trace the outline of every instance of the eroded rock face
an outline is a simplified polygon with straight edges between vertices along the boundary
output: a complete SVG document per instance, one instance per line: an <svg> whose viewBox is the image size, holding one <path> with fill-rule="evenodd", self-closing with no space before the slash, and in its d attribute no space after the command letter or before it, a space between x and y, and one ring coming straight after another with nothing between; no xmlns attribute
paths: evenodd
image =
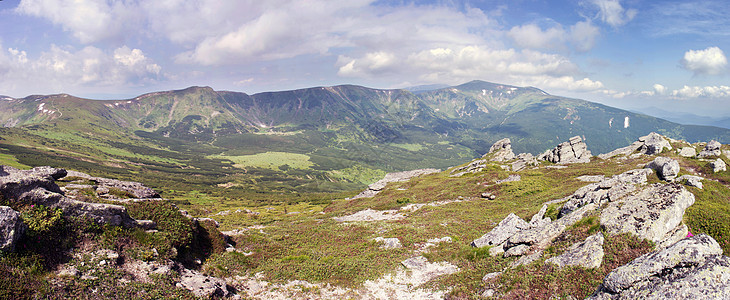
<svg viewBox="0 0 730 300"><path fill-rule="evenodd" d="M657 157L645 167L655 170L660 178L666 181L671 181L678 175L680 168L678 161L665 157Z"/></svg>
<svg viewBox="0 0 730 300"><path fill-rule="evenodd" d="M7 206L0 206L0 250L14 252L16 242L19 240L27 228L20 218L20 213Z"/></svg>
<svg viewBox="0 0 730 300"><path fill-rule="evenodd" d="M488 156L492 153L490 160L500 162L507 161L513 159L515 155L512 150L511 146L511 142L509 138L505 138L498 141L493 144L490 148L489 152L482 157Z"/></svg>
<svg viewBox="0 0 730 300"><path fill-rule="evenodd" d="M626 147L617 149L605 154L598 155L599 158L606 159L619 155L629 155L637 151L643 154L650 155L654 155L662 152L665 148L671 150L672 148L670 143L662 136L653 132L648 135L640 137L637 141Z"/></svg>
<svg viewBox="0 0 730 300"><path fill-rule="evenodd" d="M722 144L717 141L713 140L710 140L704 148L698 155L698 157L703 158L712 157L716 157L721 155L721 148Z"/></svg>
<svg viewBox="0 0 730 300"><path fill-rule="evenodd" d="M570 138L568 142L564 142L558 145L557 147L547 151L539 156L538 155L538 160L546 160L551 162L560 164L581 163L586 163L590 162L591 153L579 135L574 137Z"/></svg>
<svg viewBox="0 0 730 300"><path fill-rule="evenodd" d="M606 208L601 211L600 221L608 234L630 233L642 238L658 243L670 236L672 231L681 223L685 210L694 203L695 197L681 185L675 183L671 184L655 184L634 195L630 195L614 202L610 202Z"/></svg>
<svg viewBox="0 0 730 300"><path fill-rule="evenodd" d="M586 268L598 268L602 264L604 253L603 248L604 238L601 232L590 236L584 241L573 245L564 253L558 256L547 259L545 263L551 263L560 267L571 266L578 266Z"/></svg>
<svg viewBox="0 0 730 300"><path fill-rule="evenodd" d="M616 269L607 275L597 292L590 299L730 299L730 258L721 255L722 250L717 242L709 236L702 234L684 239L662 250L648 253L623 266Z"/></svg>
<svg viewBox="0 0 730 300"><path fill-rule="evenodd" d="M637 169L628 171L612 177L608 179L604 179L597 183L590 184L579 189L571 195L567 197L565 202L560 211L558 217L564 216L587 204L595 204L602 205L610 201L615 201L631 192L635 190L637 184L642 184L647 182L647 175L651 174L651 170L643 169Z"/></svg>
<svg viewBox="0 0 730 300"><path fill-rule="evenodd" d="M496 246L503 243L518 231L530 228L530 224L523 220L512 212L488 233L473 241L471 245L474 247Z"/></svg>

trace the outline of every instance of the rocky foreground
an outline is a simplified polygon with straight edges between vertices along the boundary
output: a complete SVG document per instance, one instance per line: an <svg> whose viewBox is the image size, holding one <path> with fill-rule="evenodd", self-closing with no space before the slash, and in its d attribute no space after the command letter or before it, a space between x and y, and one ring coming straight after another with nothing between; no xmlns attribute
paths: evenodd
<svg viewBox="0 0 730 300"><path fill-rule="evenodd" d="M517 298L562 298L564 293L557 291L537 295L519 293L505 286L505 278L529 267L539 270L567 269L589 272L607 271L601 284L590 287L589 299L730 299L730 258L723 254L723 247L728 241L688 230L684 214L697 200L695 195L713 175L727 173L722 145L713 141L699 146L671 140L653 132L624 148L593 157L581 137L575 137L537 156L513 153L509 139L498 141L482 158L445 171L445 178L455 181L477 177L478 194L426 201L399 200L396 208L338 212L336 203L327 221L316 216L316 223L331 222L340 230L352 228L372 228L377 235L369 240L384 253L392 252L407 257L392 272L353 286L338 286L330 283L299 280L281 282L261 272L216 277L204 262L213 253L235 253L243 259L259 256L241 239L256 231L264 235L265 226L236 229L223 234L217 230L217 221L209 218L194 218L142 184L90 176L86 174L48 167L20 170L6 166L0 167L0 251L6 255L41 255L51 271L49 293L68 297L119 298L123 296L104 284L105 276L136 288L125 289L129 297L173 298L200 297L204 298L315 299L357 298L366 299L435 299L448 297ZM534 175L534 170L575 168L583 164L610 162L620 165L622 161L643 162L633 168L609 175L583 174L571 180L581 183L569 196L545 200L538 211L524 219L513 213L467 241L457 240L446 234L450 222L438 221L435 228L445 228L438 236L414 238L423 242L411 243L399 235L388 237L387 232L399 224L406 224L422 213L479 203L485 207L499 203L506 194L502 188ZM447 259L432 260L439 252L449 248L472 247L476 253L485 253L506 264L497 271L480 274L481 288L457 295L448 285L433 284L443 278L465 272L467 268ZM438 174L438 170L426 169L390 174L346 203L376 203L382 194L395 193L409 194L409 181ZM616 236L624 236L650 246L625 264L613 266L616 260L607 243ZM707 163L708 168L699 170L687 164L685 158ZM46 241L59 248L48 253L34 239ZM18 295L0 281L1 295ZM485 179L496 170L509 175L499 179ZM259 213L248 210L240 213L255 218ZM88 283L93 289L78 286L80 282ZM167 291L149 292L161 286ZM70 229L74 238L63 237ZM675 150L671 144L684 146ZM284 261L301 258L289 256ZM132 215L149 217L136 219Z"/></svg>

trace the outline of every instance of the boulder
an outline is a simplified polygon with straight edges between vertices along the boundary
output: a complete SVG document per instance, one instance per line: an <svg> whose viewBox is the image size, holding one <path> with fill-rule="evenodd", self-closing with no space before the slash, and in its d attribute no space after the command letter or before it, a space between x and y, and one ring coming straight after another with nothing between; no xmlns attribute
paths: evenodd
<svg viewBox="0 0 730 300"><path fill-rule="evenodd" d="M690 175L684 175L679 177L674 181L679 182L685 184L689 186L696 187L700 189L703 189L703 185L701 181L701 180L705 179L703 178L698 176Z"/></svg>
<svg viewBox="0 0 730 300"><path fill-rule="evenodd" d="M440 172L440 169L419 169L415 170L407 171L391 173L386 174L384 178L374 183L369 185L367 189L362 192L351 199L367 197L372 197L379 192L385 188L388 183L395 182L401 182L406 181L412 178L424 175Z"/></svg>
<svg viewBox="0 0 730 300"><path fill-rule="evenodd" d="M138 182L123 181L112 179L96 177L91 180L96 182L99 186L108 189L114 189L123 191L128 193L135 198L160 198L160 195L152 189Z"/></svg>
<svg viewBox="0 0 730 300"><path fill-rule="evenodd" d="M513 159L515 156L511 148L511 142L509 138L504 138L494 143L490 148L489 152L482 157L491 156L490 160L500 162L507 161Z"/></svg>
<svg viewBox="0 0 730 300"><path fill-rule="evenodd" d="M579 135L571 138L566 142L560 144L554 148L543 153L536 159L540 160L544 160L559 164L582 163L586 163L590 162L591 152L587 148L586 144L583 141Z"/></svg>
<svg viewBox="0 0 730 300"><path fill-rule="evenodd" d="M473 241L471 245L479 248L489 246L496 246L503 243L518 231L530 228L530 224L523 220L512 212L488 233Z"/></svg>
<svg viewBox="0 0 730 300"><path fill-rule="evenodd" d="M678 155L684 157L694 157L698 154L697 153L694 147L683 147L678 151Z"/></svg>
<svg viewBox="0 0 730 300"><path fill-rule="evenodd" d="M721 158L717 158L716 160L711 162L710 165L710 166L713 170L714 174L715 173L728 170L727 169L726 164Z"/></svg>
<svg viewBox="0 0 730 300"><path fill-rule="evenodd" d="M16 242L19 240L27 228L20 217L20 213L7 206L0 206L0 250L14 252Z"/></svg>
<svg viewBox="0 0 730 300"><path fill-rule="evenodd" d="M665 148L671 151L672 147L671 144L661 135L653 132L648 135L641 137L637 140L643 144L638 148L639 152L649 155L654 155L662 152Z"/></svg>
<svg viewBox="0 0 730 300"><path fill-rule="evenodd" d="M662 250L648 253L623 266L616 268L607 275L596 293L590 299L730 299L730 258L721 255L722 250L717 242L708 235L701 234L686 238Z"/></svg>
<svg viewBox="0 0 730 300"><path fill-rule="evenodd" d="M543 249L554 239L564 232L567 228L597 209L599 206L595 202L581 207L578 209L565 216L540 227L531 228L526 230L519 231L512 236L505 242L504 248L507 252L511 248L522 244L529 245L536 245L538 249Z"/></svg>
<svg viewBox="0 0 730 300"><path fill-rule="evenodd" d="M532 154L528 153L522 153L516 156L516 161L512 162L511 165L512 171L513 171L517 172L522 170L528 166L534 166L538 164L537 160Z"/></svg>
<svg viewBox="0 0 730 300"><path fill-rule="evenodd" d="M608 234L631 233L640 238L646 239L659 243L670 236L672 231L681 223L685 210L694 203L695 197L681 185L674 183L670 184L655 184L642 190L638 193L625 197L617 201L610 202L606 208L601 211L600 222Z"/></svg>
<svg viewBox="0 0 730 300"><path fill-rule="evenodd" d="M651 170L641 169L634 169L607 179L605 178L597 183L590 184L580 188L571 195L563 199L565 201L559 213L558 218L566 215L587 204L595 204L602 205L607 202L617 200L622 197L635 190L637 184L642 184L647 182L647 175L651 173Z"/></svg>
<svg viewBox="0 0 730 300"><path fill-rule="evenodd" d="M60 207L66 215L81 217L87 217L101 224L108 224L114 226L122 226L128 228L138 226L137 221L130 217L125 207L120 205L97 203L90 203L64 198L53 207ZM152 224L148 224L145 222L144 226L152 226Z"/></svg>
<svg viewBox="0 0 730 300"><path fill-rule="evenodd" d="M710 140L704 148L698 155L699 158L716 157L721 155L722 154L721 149L722 144L717 141L713 140Z"/></svg>
<svg viewBox="0 0 730 300"><path fill-rule="evenodd" d="M402 244L398 238L389 238L377 237L373 240L375 241L384 244L379 248L386 249L395 249L402 248Z"/></svg>
<svg viewBox="0 0 730 300"><path fill-rule="evenodd" d="M646 165L646 168L649 168L655 170L660 178L666 181L672 181L678 174L680 167L678 161L665 157L657 157L651 162Z"/></svg>
<svg viewBox="0 0 730 300"><path fill-rule="evenodd" d="M590 236L584 241L573 245L564 253L558 256L547 259L545 263L551 263L560 267L573 266L577 266L587 268L599 268L602 262L604 254L603 248L604 238L601 232Z"/></svg>

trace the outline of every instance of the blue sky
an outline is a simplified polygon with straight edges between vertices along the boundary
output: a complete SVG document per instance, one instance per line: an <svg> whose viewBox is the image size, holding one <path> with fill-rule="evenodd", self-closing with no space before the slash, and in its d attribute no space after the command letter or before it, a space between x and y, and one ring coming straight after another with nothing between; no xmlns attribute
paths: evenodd
<svg viewBox="0 0 730 300"><path fill-rule="evenodd" d="M711 116L730 116L730 81L726 51L730 51L730 10L724 1L641 1L637 0L511 1L476 0L472 1L276 0L179 0L151 1L129 0L0 0L0 94L19 98L31 94L66 93L89 98L128 98L147 92L198 85L250 93L339 84L355 84L378 88L398 88L427 84L458 84L476 79L521 86L535 86L552 94L582 98L624 108L654 107Z"/></svg>

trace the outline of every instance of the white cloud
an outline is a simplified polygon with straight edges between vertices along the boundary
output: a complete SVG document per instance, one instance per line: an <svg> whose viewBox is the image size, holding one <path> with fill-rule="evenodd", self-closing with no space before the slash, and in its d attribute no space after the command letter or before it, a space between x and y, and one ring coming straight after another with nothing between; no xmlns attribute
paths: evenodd
<svg viewBox="0 0 730 300"><path fill-rule="evenodd" d="M0 70L5 70L4 72L0 71L0 89L11 91L23 88L34 88L36 92L56 90L60 88L66 89L70 87L89 86L122 86L142 84L153 81L161 77L161 67L145 56L140 49L131 49L125 46L115 49L112 53L108 53L99 48L87 46L79 50L52 45L50 49L33 58L28 57L25 51L10 48L6 52L0 53ZM27 86L31 81L35 84Z"/></svg>
<svg viewBox="0 0 730 300"><path fill-rule="evenodd" d="M577 51L582 52L586 52L592 49L595 45L596 40L600 35L600 30L594 25L589 21L582 21L578 22L570 27L570 40L573 45Z"/></svg>
<svg viewBox="0 0 730 300"><path fill-rule="evenodd" d="M543 49L558 50L566 48L566 43L570 43L578 52L585 52L593 48L596 39L600 34L600 30L589 21L580 21L565 30L562 25L558 24L544 30L536 24L528 24L511 28L506 34L509 37L520 47L534 49Z"/></svg>
<svg viewBox="0 0 730 300"><path fill-rule="evenodd" d="M697 86L685 86L680 89L672 91L671 95L680 98L698 98L702 97L711 98L730 97L730 86L703 86L705 87Z"/></svg>
<svg viewBox="0 0 730 300"><path fill-rule="evenodd" d="M688 70L694 72L696 76L700 74L715 75L725 73L728 62L724 53L719 47L708 47L707 49L701 50L690 50L685 53L683 58L680 62L683 67Z"/></svg>
<svg viewBox="0 0 730 300"><path fill-rule="evenodd" d="M660 84L654 84L653 87L654 92L659 95L662 95L666 93L666 87Z"/></svg>
<svg viewBox="0 0 730 300"><path fill-rule="evenodd" d="M618 27L624 25L633 19L637 15L638 11L635 9L625 9L621 4L619 0L592 0L591 3L597 7L599 11L598 10L597 17L599 18L604 22L614 27Z"/></svg>

